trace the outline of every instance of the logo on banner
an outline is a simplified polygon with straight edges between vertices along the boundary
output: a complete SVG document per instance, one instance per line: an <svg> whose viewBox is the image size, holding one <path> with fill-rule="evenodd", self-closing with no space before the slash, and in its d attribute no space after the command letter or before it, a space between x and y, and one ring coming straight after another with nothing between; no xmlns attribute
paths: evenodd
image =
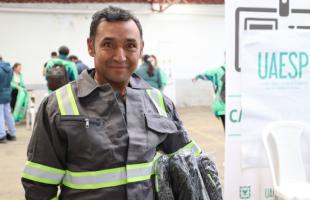
<svg viewBox="0 0 310 200"><path fill-rule="evenodd" d="M239 56L240 50L240 46L241 34L245 32L260 31L270 31L287 30L292 31L309 29L308 23L310 15L309 9L299 8L291 8L289 0L279 0L279 7L269 8L271 7L239 7L236 9L235 20L236 27L235 30L235 34L236 38L235 43L235 69L237 72L241 72L241 65ZM264 55L260 54L261 58L265 57L269 62L270 68L263 72L260 76L262 78L267 78L272 76L276 76L284 78L300 78L302 73L301 72L306 65L308 60L305 60L307 55L303 52L282 52L278 55L275 55L274 52L268 52L268 58ZM291 70L289 73L285 74L281 72L285 67L284 62L289 63ZM296 25L289 22L294 19L297 23ZM299 16L304 18L304 20L300 20ZM291 23L287 26L287 22ZM287 60L285 61L283 59L283 58ZM283 63L278 63L284 61Z"/></svg>
<svg viewBox="0 0 310 200"><path fill-rule="evenodd" d="M273 188L265 188L265 198L267 199L271 199L269 198L274 199L272 198L276 195L274 195L274 191Z"/></svg>
<svg viewBox="0 0 310 200"><path fill-rule="evenodd" d="M308 67L309 61L309 55L304 52L258 52L258 77L261 79L283 79L281 80L290 79L300 79L303 77L303 73L306 67Z"/></svg>
<svg viewBox="0 0 310 200"><path fill-rule="evenodd" d="M251 195L251 187L249 186L240 186L240 199L250 199Z"/></svg>

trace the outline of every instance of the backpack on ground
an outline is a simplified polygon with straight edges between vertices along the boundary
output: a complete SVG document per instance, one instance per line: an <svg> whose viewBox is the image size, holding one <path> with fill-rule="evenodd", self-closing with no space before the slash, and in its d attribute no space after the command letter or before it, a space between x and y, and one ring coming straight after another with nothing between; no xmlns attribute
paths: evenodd
<svg viewBox="0 0 310 200"><path fill-rule="evenodd" d="M60 64L54 64L51 68L47 70L47 85L49 90L54 91L59 88L68 83L69 82L68 80L66 68L64 65Z"/></svg>

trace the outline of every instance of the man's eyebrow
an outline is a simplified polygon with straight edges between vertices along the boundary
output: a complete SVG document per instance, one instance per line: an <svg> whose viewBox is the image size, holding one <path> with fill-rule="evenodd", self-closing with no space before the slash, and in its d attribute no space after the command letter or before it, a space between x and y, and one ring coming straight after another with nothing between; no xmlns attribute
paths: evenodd
<svg viewBox="0 0 310 200"><path fill-rule="evenodd" d="M138 40L129 38L125 40L127 41L125 42L138 42L136 41Z"/></svg>
<svg viewBox="0 0 310 200"><path fill-rule="evenodd" d="M111 37L107 37L102 40L107 41L105 40L111 41L115 39Z"/></svg>

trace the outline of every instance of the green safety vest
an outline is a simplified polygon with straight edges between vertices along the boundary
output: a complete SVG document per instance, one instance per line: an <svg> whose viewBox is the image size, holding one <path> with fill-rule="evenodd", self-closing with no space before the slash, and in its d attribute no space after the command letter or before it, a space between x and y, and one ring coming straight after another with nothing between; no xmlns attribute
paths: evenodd
<svg viewBox="0 0 310 200"><path fill-rule="evenodd" d="M129 183L149 180L154 173L154 164L160 155L156 155L152 162L132 164L121 167L97 171L79 172L73 172L69 170L63 170L32 162L27 161L22 177L37 182L56 185L62 184L73 189L96 189L109 187L123 185ZM76 104L71 86L71 84L68 84L55 91L60 112L61 115L79 115L79 111ZM167 117L167 114L162 94L159 90L152 88L154 89L147 89L146 91L156 108L158 112L162 116ZM168 155L173 155L178 152L183 150L190 151L196 155L200 155L201 150L196 143L192 141L188 144L176 152ZM57 200L57 197L53 198Z"/></svg>

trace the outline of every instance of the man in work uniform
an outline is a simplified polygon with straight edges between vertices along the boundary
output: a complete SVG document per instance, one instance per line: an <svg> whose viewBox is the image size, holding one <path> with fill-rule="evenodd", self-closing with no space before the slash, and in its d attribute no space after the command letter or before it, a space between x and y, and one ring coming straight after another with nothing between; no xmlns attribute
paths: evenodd
<svg viewBox="0 0 310 200"><path fill-rule="evenodd" d="M122 9L114 7L110 7L94 13L90 28L90 36L87 41L89 54L94 58L95 69L84 70L77 80L57 90L46 98L39 108L32 137L28 149L28 159L23 173L22 182L25 189L26 199L39 199L100 200L105 199L120 200L124 199L141 200L150 200L154 199L155 192L152 178L154 174L153 165L157 150L170 154L182 149L188 149L194 152L200 151L188 138L187 134L175 110L173 103L156 89L152 89L149 85L133 73L136 68L144 46L141 26L138 20L128 12ZM60 193L56 192L59 185Z"/></svg>

